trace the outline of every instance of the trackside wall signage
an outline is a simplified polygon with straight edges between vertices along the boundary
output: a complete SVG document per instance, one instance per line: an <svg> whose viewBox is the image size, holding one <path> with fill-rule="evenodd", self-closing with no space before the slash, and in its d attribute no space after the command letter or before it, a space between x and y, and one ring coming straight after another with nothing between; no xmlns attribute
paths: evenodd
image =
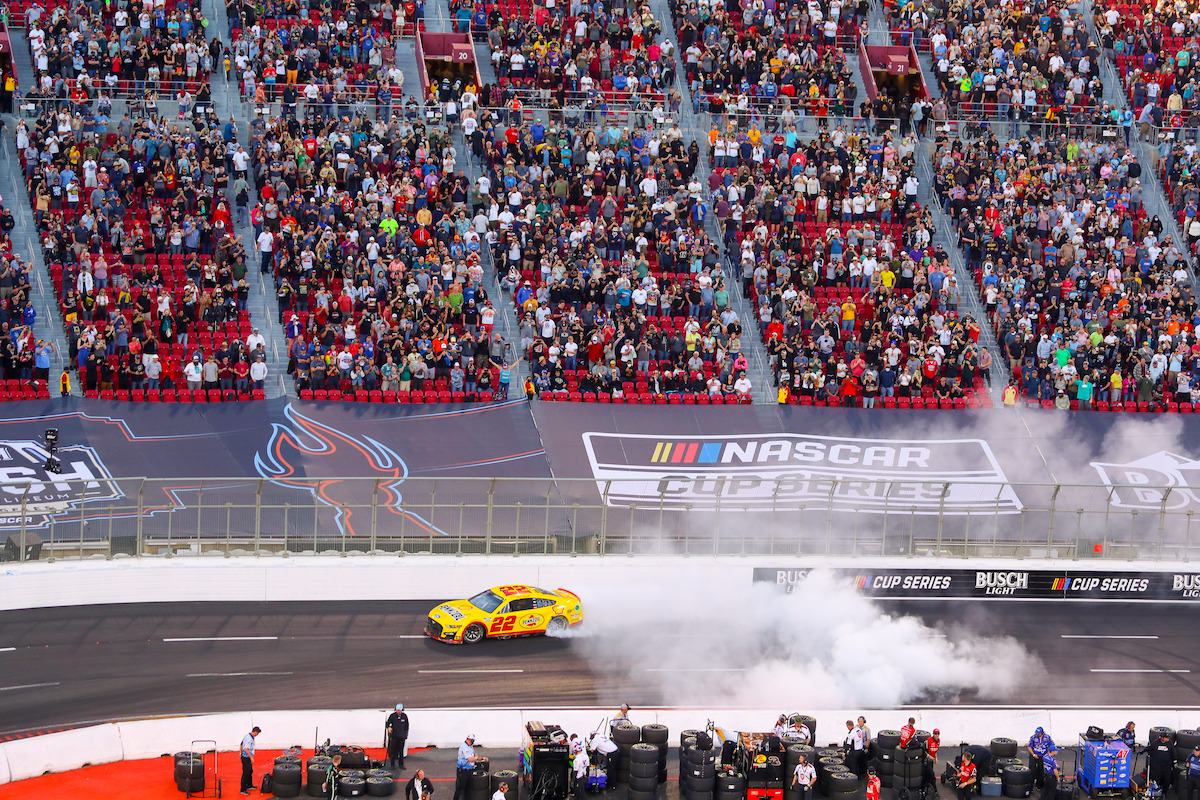
<svg viewBox="0 0 1200 800"><path fill-rule="evenodd" d="M749 435L676 437L660 435L587 432L582 435L591 469L610 505L661 505L674 508L716 508L725 503L769 509L791 509L833 502L835 508L860 511L964 514L977 513L1017 513L1023 508L987 442L981 439L938 439L916 440L854 438L782 433Z"/></svg>
<svg viewBox="0 0 1200 800"><path fill-rule="evenodd" d="M963 597L1025 599L1200 600L1200 574L1171 573L1037 570L894 569L877 571L834 570L836 577L866 596L900 599ZM786 592L792 592L808 578L812 570L756 567L753 571L753 582L774 584Z"/></svg>

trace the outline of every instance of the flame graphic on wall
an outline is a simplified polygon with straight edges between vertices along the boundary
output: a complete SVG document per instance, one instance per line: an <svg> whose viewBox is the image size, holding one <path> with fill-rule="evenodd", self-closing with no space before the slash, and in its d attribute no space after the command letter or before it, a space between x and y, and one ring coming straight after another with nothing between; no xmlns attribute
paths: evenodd
<svg viewBox="0 0 1200 800"><path fill-rule="evenodd" d="M372 501L377 502L379 510L403 518L427 534L446 535L423 517L404 509L400 486L408 475L407 467L402 458L389 447L370 437L355 437L305 416L289 405L283 410L288 424L272 423L272 435L265 452L255 453L255 467L260 475L275 484L308 492L320 503L335 510L334 518L340 532L347 535L369 535ZM322 465L329 464L318 475L351 475L352 479L308 477L315 456L321 458ZM392 528L382 517L375 521L381 530ZM302 473L301 464L308 466ZM358 522L356 516L366 517Z"/></svg>

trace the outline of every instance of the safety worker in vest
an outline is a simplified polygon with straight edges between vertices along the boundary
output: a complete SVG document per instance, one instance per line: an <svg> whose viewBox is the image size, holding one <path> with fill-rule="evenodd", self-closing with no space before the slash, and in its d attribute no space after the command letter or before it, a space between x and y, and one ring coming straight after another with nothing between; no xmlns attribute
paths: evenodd
<svg viewBox="0 0 1200 800"><path fill-rule="evenodd" d="M398 769L402 771L405 769L404 758L405 743L409 732L409 720L404 710L403 703L397 703L394 710L388 717L385 723L385 744L387 751L387 763L388 769Z"/></svg>
<svg viewBox="0 0 1200 800"><path fill-rule="evenodd" d="M1051 748L1042 757L1044 784L1040 800L1051 800L1055 798L1060 777L1059 766L1056 756L1058 752L1056 748Z"/></svg>
<svg viewBox="0 0 1200 800"><path fill-rule="evenodd" d="M469 734L459 748L457 753L455 788L453 800L462 800L466 795L470 777L474 768L474 764L477 759L473 745L475 740L474 734Z"/></svg>
<svg viewBox="0 0 1200 800"><path fill-rule="evenodd" d="M1150 744L1147 749L1149 779L1155 782L1162 790L1164 796L1172 784L1175 760L1174 755L1174 749L1170 742L1168 734L1163 733L1158 741Z"/></svg>
<svg viewBox="0 0 1200 800"><path fill-rule="evenodd" d="M940 748L940 729L934 728L930 736L924 741L923 746L925 756L923 767L923 777L922 788L928 793L931 788L936 797L937 785L937 777L936 772L938 752Z"/></svg>
<svg viewBox="0 0 1200 800"><path fill-rule="evenodd" d="M591 763L586 749L579 751L575 756L572 762L574 780L573 786L576 797L583 797L586 786L587 776Z"/></svg>
<svg viewBox="0 0 1200 800"><path fill-rule="evenodd" d="M1129 721L1125 727L1118 732L1118 738L1128 747L1132 750L1136 749L1136 730L1134 721Z"/></svg>
<svg viewBox="0 0 1200 800"><path fill-rule="evenodd" d="M66 397L71 395L71 384L69 371L65 369L61 372L60 381L60 390L61 396Z"/></svg>
<svg viewBox="0 0 1200 800"><path fill-rule="evenodd" d="M844 745L846 764L850 771L858 777L863 777L866 758L866 742L865 733L862 727L855 725L853 721L847 719L846 724L848 732L844 741Z"/></svg>
<svg viewBox="0 0 1200 800"><path fill-rule="evenodd" d="M1015 408L1018 396L1018 390L1015 381L1011 381L1004 389L1002 395L1002 399L1003 405L1009 408Z"/></svg>
<svg viewBox="0 0 1200 800"><path fill-rule="evenodd" d="M794 770L791 788L799 793L799 800L812 800L812 788L816 780L816 772L812 764L808 763L805 755L801 754L798 758L798 762Z"/></svg>
<svg viewBox="0 0 1200 800"><path fill-rule="evenodd" d="M1195 745L1193 752L1188 758L1186 762L1186 777L1187 793L1186 800L1195 800L1196 795L1200 792L1200 743Z"/></svg>
<svg viewBox="0 0 1200 800"><path fill-rule="evenodd" d="M900 747L907 747L915 734L915 718L910 717L905 725L900 728Z"/></svg>
<svg viewBox="0 0 1200 800"><path fill-rule="evenodd" d="M973 758L970 752L964 752L961 757L958 773L958 796L959 800L968 800L975 789L977 781L977 772L976 767L973 762Z"/></svg>
<svg viewBox="0 0 1200 800"><path fill-rule="evenodd" d="M1044 773L1042 763L1044 755L1052 749L1056 749L1054 742L1048 734L1039 725L1029 740L1027 747L1031 759L1030 764L1034 784L1040 788L1044 785Z"/></svg>
<svg viewBox="0 0 1200 800"><path fill-rule="evenodd" d="M867 778L865 794L865 800L880 800L880 792L881 782L874 767L869 767L867 771Z"/></svg>

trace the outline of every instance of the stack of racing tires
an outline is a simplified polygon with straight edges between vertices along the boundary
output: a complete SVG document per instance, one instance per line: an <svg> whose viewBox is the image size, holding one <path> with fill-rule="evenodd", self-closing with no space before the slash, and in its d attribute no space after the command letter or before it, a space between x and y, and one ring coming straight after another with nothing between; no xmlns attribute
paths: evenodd
<svg viewBox="0 0 1200 800"><path fill-rule="evenodd" d="M811 746L797 742L788 743L785 739L785 746L784 761L785 765L784 774L784 800L800 800L801 790L792 787L792 780L796 766L799 764L799 759L802 755L810 765L816 763L816 749Z"/></svg>
<svg viewBox="0 0 1200 800"><path fill-rule="evenodd" d="M203 793L205 789L205 769L201 754L193 751L182 751L174 754L174 780L180 792L195 794Z"/></svg>
<svg viewBox="0 0 1200 800"><path fill-rule="evenodd" d="M295 755L285 755L277 756L274 762L272 773L272 792L276 797L285 798L294 798L300 795L303 777L300 757ZM344 797L350 795L343 792Z"/></svg>
<svg viewBox="0 0 1200 800"><path fill-rule="evenodd" d="M832 800L849 800L858 794L858 779L846 766L843 753L840 748L823 748L816 751L817 760L816 765L818 790L823 797ZM790 775L787 780L790 784Z"/></svg>
<svg viewBox="0 0 1200 800"><path fill-rule="evenodd" d="M615 782L627 784L630 778L631 750L633 746L641 742L641 727L627 721L613 723L610 727L610 739L617 747L619 751L610 758L608 780L610 788Z"/></svg>
<svg viewBox="0 0 1200 800"><path fill-rule="evenodd" d="M708 734L703 732L688 732L696 735L686 737L682 749L680 781L680 793L682 800L714 800L717 783L717 763L719 751L712 746L712 741ZM727 787L725 794L731 793ZM743 790L745 786L743 778L742 784Z"/></svg>
<svg viewBox="0 0 1200 800"><path fill-rule="evenodd" d="M328 770L332 763L332 758L328 756L318 755L309 758L306 765L306 792L309 797L326 797L328 793L321 788L327 778Z"/></svg>

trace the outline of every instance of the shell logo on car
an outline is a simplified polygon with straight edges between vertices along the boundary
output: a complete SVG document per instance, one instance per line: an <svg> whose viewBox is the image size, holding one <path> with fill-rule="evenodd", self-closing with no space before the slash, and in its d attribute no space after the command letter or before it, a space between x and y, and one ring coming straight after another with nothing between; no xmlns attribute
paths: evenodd
<svg viewBox="0 0 1200 800"><path fill-rule="evenodd" d="M441 642L457 644L475 644L487 638L507 638L560 632L580 624L583 619L582 605L577 595L565 589L546 590L526 585L507 585L490 588L468 599L450 601L437 605L429 614L425 630L426 634Z"/></svg>

